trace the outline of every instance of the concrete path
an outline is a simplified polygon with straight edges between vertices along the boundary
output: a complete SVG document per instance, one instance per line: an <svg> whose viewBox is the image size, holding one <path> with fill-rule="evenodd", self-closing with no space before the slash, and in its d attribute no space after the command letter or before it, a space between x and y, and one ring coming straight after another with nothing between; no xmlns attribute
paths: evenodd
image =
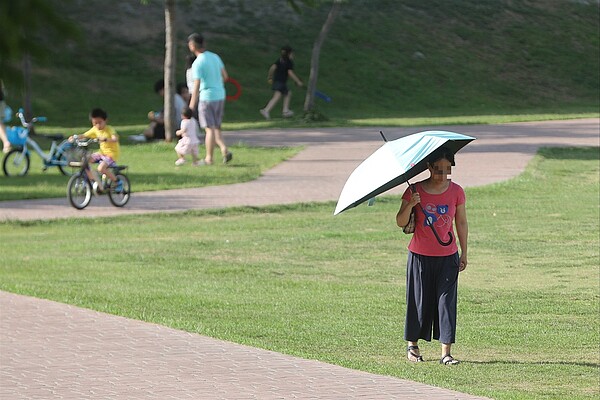
<svg viewBox="0 0 600 400"><path fill-rule="evenodd" d="M340 128L311 130L284 130L228 132L226 138L229 143L243 143L262 146L288 146L305 145L306 149L294 158L275 167L253 182L203 188L133 193L130 201L124 209L113 207L105 195L94 199L85 210L77 210L70 206L66 198L0 202L0 221L9 219L22 220L73 217L91 217L129 213L145 213L240 206L257 206L303 202L337 200L346 179L361 161L383 144L377 128L344 129ZM555 122L541 122L516 124L436 127L431 129L448 129L478 138L458 153L456 158L457 166L453 170L453 180L465 187L481 185L505 180L520 174L540 146L599 146L599 119L587 119ZM384 129L386 136L390 140L428 128ZM130 177L135 192L135 173L131 172ZM402 186L387 193L399 193L406 187Z"/></svg>
<svg viewBox="0 0 600 400"><path fill-rule="evenodd" d="M395 378L371 374L249 347L45 300L0 292L0 399L360 399L478 399L476 397ZM11 219L26 220L157 212L247 205L255 206L301 202L336 200L347 177L359 163L381 145L377 129L364 128L227 133L227 141L269 146L304 144L307 148L293 159L278 166L254 182L217 187L134 194L129 205L123 209L115 209L103 198L97 199L84 211L73 210L64 199L11 202L0 202L0 221ZM459 153L453 179L464 186L475 186L504 180L519 174L540 146L599 146L599 119L480 126L446 127L479 138ZM393 139L417 131L417 129L386 129L386 137ZM391 192L399 193L403 187Z"/></svg>
<svg viewBox="0 0 600 400"><path fill-rule="evenodd" d="M0 292L2 315L0 322L0 399L141 399L225 399L229 400L246 399L268 400L273 399L434 399L479 399L472 396L409 381L352 370L312 360L307 360L188 333L161 326L95 312L54 302Z"/></svg>

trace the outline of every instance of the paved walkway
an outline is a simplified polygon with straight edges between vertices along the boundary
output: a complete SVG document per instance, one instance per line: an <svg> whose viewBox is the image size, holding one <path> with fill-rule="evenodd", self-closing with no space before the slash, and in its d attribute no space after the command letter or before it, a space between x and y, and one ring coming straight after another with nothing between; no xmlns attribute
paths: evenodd
<svg viewBox="0 0 600 400"><path fill-rule="evenodd" d="M476 397L395 378L371 374L240 345L41 299L0 292L0 399L290 399L478 399ZM381 145L377 129L366 128L278 131L250 131L227 133L229 143L243 142L253 145L306 145L306 149L291 160L281 164L254 182L216 187L133 194L130 204L123 209L113 208L104 198L96 199L85 211L77 211L68 206L66 199L7 202L0 202L0 221L9 219L26 220L172 211L245 205L255 206L301 202L336 200L347 177L360 161ZM451 127L446 128L479 138L459 153L453 179L464 186L475 186L504 180L519 174L540 146L599 146L599 119L479 126ZM386 136L391 139L411 133L416 129L386 129Z"/></svg>
<svg viewBox="0 0 600 400"><path fill-rule="evenodd" d="M257 206L303 202L337 200L346 179L361 161L383 144L377 128L348 129L333 128L314 130L281 130L226 132L228 143L241 143L264 146L288 146L305 145L306 149L292 159L274 168L255 181L246 183L202 188L135 193L125 208L115 208L109 202L107 196L92 199L91 204L85 210L77 210L70 206L66 198L0 202L0 221L10 219L22 220L73 217L91 217L129 213L144 213L178 211L193 209L220 208L234 206ZM599 124L598 119L580 120L482 126L483 125L438 127L432 129L447 129L477 137L476 141L469 144L456 156L457 166L453 170L453 180L466 187L486 184L505 180L520 173L540 146L586 146L599 144L598 132ZM390 140L427 128L384 129L386 137ZM130 171L132 187L135 192L135 171ZM404 186L388 193L399 193Z"/></svg>

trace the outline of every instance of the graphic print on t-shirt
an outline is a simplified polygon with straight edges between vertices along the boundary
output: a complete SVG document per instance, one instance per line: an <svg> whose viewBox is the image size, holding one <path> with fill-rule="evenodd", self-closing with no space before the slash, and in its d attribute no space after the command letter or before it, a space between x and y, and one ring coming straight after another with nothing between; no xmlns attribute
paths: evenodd
<svg viewBox="0 0 600 400"><path fill-rule="evenodd" d="M438 219L436 215L437 208L438 207L430 203L428 203L424 208L425 218L424 222L424 226L428 226L434 224L437 220Z"/></svg>
<svg viewBox="0 0 600 400"><path fill-rule="evenodd" d="M425 213L425 217L424 226L432 225L437 228L441 228L445 227L451 228L452 219L447 215L449 210L449 206L447 204L443 205L436 205L428 202L424 208Z"/></svg>

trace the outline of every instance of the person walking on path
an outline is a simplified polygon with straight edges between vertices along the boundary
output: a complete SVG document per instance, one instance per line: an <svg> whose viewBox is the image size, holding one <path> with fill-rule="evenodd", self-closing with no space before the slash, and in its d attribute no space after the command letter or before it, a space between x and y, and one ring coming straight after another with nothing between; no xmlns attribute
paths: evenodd
<svg viewBox="0 0 600 400"><path fill-rule="evenodd" d="M397 225L405 229L411 222L411 213L414 212L414 233L408 247L406 295L407 305L404 339L408 342L407 355L409 362L423 362L418 345L420 339L431 341L433 329L433 338L440 341L442 349L440 363L446 365L454 365L460 362L451 355L451 346L455 342L457 311L457 289L459 272L464 271L467 266L467 254L468 224L465 206L466 198L462 187L448 179L454 162L454 154L448 149L443 147L433 153L426 161L431 177L418 183L404 192L400 209L396 216ZM446 243L452 230L455 221L461 251L459 256L456 240L452 240L450 245L444 246L438 241L431 229L435 229ZM422 207L414 208L420 202Z"/></svg>
<svg viewBox="0 0 600 400"><path fill-rule="evenodd" d="M295 114L290 110L291 92L287 86L288 77L291 77L299 87L304 86L302 82L293 71L294 67L293 60L293 49L289 46L285 46L281 48L281 57L272 64L268 72L268 82L272 85L273 95L271 99L263 109L259 110L265 119L270 119L270 112L280 99L283 97L283 105L282 116L287 119Z"/></svg>
<svg viewBox="0 0 600 400"><path fill-rule="evenodd" d="M188 38L188 49L197 56L192 65L192 77L194 84L191 94L190 107L193 111L197 106L200 126L205 129L206 136L205 141L206 155L199 165L212 165L215 144L219 146L223 157L223 163L228 163L234 156L229 152L222 136L221 128L226 94L224 82L229 78L223 62L217 54L206 50L203 36L194 32Z"/></svg>

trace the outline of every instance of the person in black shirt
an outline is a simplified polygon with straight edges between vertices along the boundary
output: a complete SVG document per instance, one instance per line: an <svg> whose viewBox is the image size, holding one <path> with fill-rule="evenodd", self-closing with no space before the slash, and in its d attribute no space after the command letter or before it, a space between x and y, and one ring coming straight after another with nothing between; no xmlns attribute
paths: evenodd
<svg viewBox="0 0 600 400"><path fill-rule="evenodd" d="M260 110L261 115L266 119L270 119L270 111L283 96L283 110L282 114L284 118L292 117L294 113L289 108L291 97L291 92L287 86L287 80L290 76L300 88L304 85L293 71L294 66L293 61L293 49L289 46L285 46L281 48L281 57L271 65L268 74L268 81L272 86L273 96L264 108Z"/></svg>

